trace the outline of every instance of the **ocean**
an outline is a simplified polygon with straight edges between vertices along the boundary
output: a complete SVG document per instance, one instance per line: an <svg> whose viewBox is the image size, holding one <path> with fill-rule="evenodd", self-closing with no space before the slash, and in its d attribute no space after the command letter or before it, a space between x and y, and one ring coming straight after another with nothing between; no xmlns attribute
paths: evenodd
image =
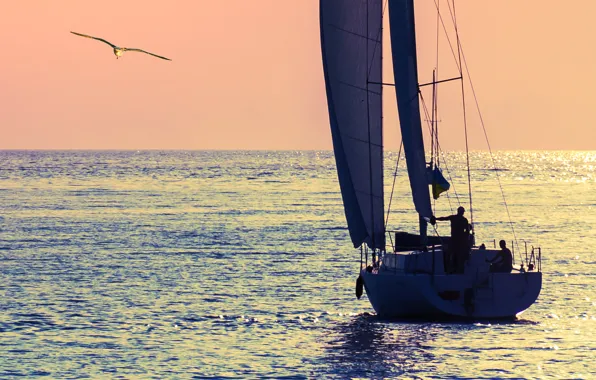
<svg viewBox="0 0 596 380"><path fill-rule="evenodd" d="M516 256L533 246L542 248L544 281L540 299L514 322L440 322L422 321L384 321L377 318L365 295L358 301L353 293L361 256L349 241L333 155L330 151L1 151L0 160L0 378L322 378L596 378L596 152L550 151L495 151L494 165L488 152L471 152L473 216L470 212L464 152L445 152L452 189L435 203L437 216L449 215L460 202L473 218L477 242L491 246L501 238L513 243ZM417 224L402 160L398 169L388 228L415 232ZM386 152L386 201L391 195L397 152ZM449 224L438 222L439 232L449 235Z"/></svg>

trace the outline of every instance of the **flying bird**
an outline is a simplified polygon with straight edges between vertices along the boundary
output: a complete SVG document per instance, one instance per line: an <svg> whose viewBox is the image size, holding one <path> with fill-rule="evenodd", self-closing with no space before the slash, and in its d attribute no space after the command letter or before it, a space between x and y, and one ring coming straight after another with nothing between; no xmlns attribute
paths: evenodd
<svg viewBox="0 0 596 380"><path fill-rule="evenodd" d="M151 55L158 58L171 61L171 59L161 56L145 51L141 49L133 48L119 47L109 42L104 39L83 34L70 31L71 33L79 36L94 39L105 43L111 46L115 55L117 59L126 51L133 51L140 52Z"/></svg>

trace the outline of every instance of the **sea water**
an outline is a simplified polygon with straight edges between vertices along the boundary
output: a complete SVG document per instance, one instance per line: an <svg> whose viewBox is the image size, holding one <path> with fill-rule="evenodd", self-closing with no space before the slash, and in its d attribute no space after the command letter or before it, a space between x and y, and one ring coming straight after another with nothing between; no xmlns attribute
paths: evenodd
<svg viewBox="0 0 596 380"><path fill-rule="evenodd" d="M539 300L515 322L440 323L429 321L379 321L365 296L357 301L354 291L361 256L349 239L332 152L321 151L0 151L0 378L202 378L206 377L341 378L464 378L596 378L596 152L471 152L472 211L470 207L465 153L444 153L443 171L453 188L434 203L438 217L448 215L461 203L475 227L477 244L491 246L503 238L514 248L517 267L527 248L541 247L544 282ZM387 229L416 232L417 224L402 157L397 172ZM397 153L387 152L385 173L386 209L391 198ZM449 235L449 222L438 223L438 232Z"/></svg>

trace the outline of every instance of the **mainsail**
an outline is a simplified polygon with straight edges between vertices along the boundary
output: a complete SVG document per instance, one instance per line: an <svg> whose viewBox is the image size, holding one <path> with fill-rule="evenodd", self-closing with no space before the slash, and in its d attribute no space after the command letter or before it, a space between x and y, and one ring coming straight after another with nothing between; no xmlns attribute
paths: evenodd
<svg viewBox="0 0 596 380"><path fill-rule="evenodd" d="M389 0L389 14L390 30L395 86L402 137L407 167L415 208L421 218L430 218L432 214L429 189L429 181L426 174L426 166L424 146L421 124L417 67L414 9L413 0Z"/></svg>
<svg viewBox="0 0 596 380"><path fill-rule="evenodd" d="M364 242L371 248L385 249L385 241L383 186L382 109L382 28L383 0L320 0L320 20L321 42L324 72L332 138L339 180L349 232L354 246L359 247Z"/></svg>

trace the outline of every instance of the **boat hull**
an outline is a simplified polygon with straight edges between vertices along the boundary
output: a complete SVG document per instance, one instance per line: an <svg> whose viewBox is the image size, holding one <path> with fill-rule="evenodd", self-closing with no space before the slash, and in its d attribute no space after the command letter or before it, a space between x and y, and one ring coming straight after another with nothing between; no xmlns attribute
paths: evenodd
<svg viewBox="0 0 596 380"><path fill-rule="evenodd" d="M378 315L383 318L442 318L491 319L512 318L517 316L532 305L537 299L540 293L542 282L542 272L490 273L486 271L468 270L462 274L409 273L381 268L379 271L362 270L361 275L364 281L364 287L371 304Z"/></svg>

